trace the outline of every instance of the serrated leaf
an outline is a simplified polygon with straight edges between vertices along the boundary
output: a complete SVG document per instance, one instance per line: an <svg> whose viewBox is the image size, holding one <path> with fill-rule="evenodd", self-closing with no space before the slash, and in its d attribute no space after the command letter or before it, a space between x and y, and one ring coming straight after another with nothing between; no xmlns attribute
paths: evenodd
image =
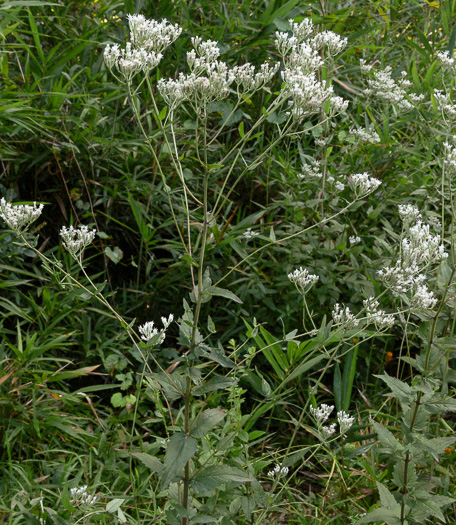
<svg viewBox="0 0 456 525"><path fill-rule="evenodd" d="M356 522L356 525L360 525L366 523L381 522L385 522L389 525L401 525L400 515L399 517L396 512L390 510L382 507L373 510Z"/></svg>
<svg viewBox="0 0 456 525"><path fill-rule="evenodd" d="M131 455L135 457L148 468L152 471L160 475L163 473L164 466L158 458L149 454L145 453L137 452L133 452Z"/></svg>
<svg viewBox="0 0 456 525"><path fill-rule="evenodd" d="M211 287L204 293L211 296L219 296L223 297L227 299L230 299L240 304L243 304L240 298L238 297L232 292L228 290L222 288L216 287Z"/></svg>
<svg viewBox="0 0 456 525"><path fill-rule="evenodd" d="M162 479L162 489L166 488L174 479L198 450L197 442L192 437L188 437L181 433L175 433L169 440L164 460L164 467Z"/></svg>
<svg viewBox="0 0 456 525"><path fill-rule="evenodd" d="M168 374L163 372L159 372L157 373L152 373L151 377L146 377L147 382L151 388L156 388L151 379L152 378L162 387L164 395L169 401L173 401L178 399L184 395L185 390L186 386L186 382L185 378L181 376L177 371L172 374Z"/></svg>
<svg viewBox="0 0 456 525"><path fill-rule="evenodd" d="M254 478L253 478L238 468L222 465L219 466L215 465L203 469L193 478L191 482L193 490L197 493L202 493L207 492L227 482L237 482L242 483L254 481Z"/></svg>
<svg viewBox="0 0 456 525"><path fill-rule="evenodd" d="M191 426L190 435L197 438L202 438L206 436L215 426L225 418L226 414L223 410L219 409L207 409L200 413L196 418Z"/></svg>
<svg viewBox="0 0 456 525"><path fill-rule="evenodd" d="M376 480L376 484L379 491L380 500L383 506L393 511L400 511L401 507L387 487Z"/></svg>
<svg viewBox="0 0 456 525"><path fill-rule="evenodd" d="M215 376L205 383L194 388L193 387L192 394L195 396L200 396L209 392L228 388L236 384L237 382L236 380L222 376Z"/></svg>
<svg viewBox="0 0 456 525"><path fill-rule="evenodd" d="M385 373L386 374L376 375L374 376L384 381L388 386L391 390L391 395L396 398L402 403L410 403L414 400L415 396L415 390L410 386L406 383L396 378L392 377Z"/></svg>
<svg viewBox="0 0 456 525"><path fill-rule="evenodd" d="M375 431L382 446L392 450L394 453L403 449L402 445L390 431L380 424L376 422L373 422L373 426Z"/></svg>

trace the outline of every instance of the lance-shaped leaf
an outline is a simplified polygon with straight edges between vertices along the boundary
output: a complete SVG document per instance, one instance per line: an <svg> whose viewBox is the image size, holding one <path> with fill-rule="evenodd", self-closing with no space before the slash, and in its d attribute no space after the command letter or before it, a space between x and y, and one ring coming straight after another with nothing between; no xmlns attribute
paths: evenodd
<svg viewBox="0 0 456 525"><path fill-rule="evenodd" d="M237 383L237 381L233 379L227 377L221 376L215 376L205 383L194 388L193 387L192 394L195 396L200 396L209 392L214 391L221 389L225 389Z"/></svg>
<svg viewBox="0 0 456 525"><path fill-rule="evenodd" d="M198 450L197 443L192 437L188 437L181 433L175 433L169 440L164 460L164 467L162 481L162 488L166 488L174 479Z"/></svg>
<svg viewBox="0 0 456 525"><path fill-rule="evenodd" d="M213 465L201 470L191 481L193 490L197 493L202 493L207 492L227 482L235 482L242 483L254 481L254 478L248 475L248 474L237 468L224 465Z"/></svg>
<svg viewBox="0 0 456 525"><path fill-rule="evenodd" d="M152 471L160 475L162 474L164 467L160 460L154 456L150 455L151 454L137 452L133 452L132 455L140 461L147 467Z"/></svg>
<svg viewBox="0 0 456 525"><path fill-rule="evenodd" d="M198 438L202 438L206 436L212 428L213 428L220 422L224 419L226 413L220 409L207 409L199 414L193 422L190 432L191 436Z"/></svg>

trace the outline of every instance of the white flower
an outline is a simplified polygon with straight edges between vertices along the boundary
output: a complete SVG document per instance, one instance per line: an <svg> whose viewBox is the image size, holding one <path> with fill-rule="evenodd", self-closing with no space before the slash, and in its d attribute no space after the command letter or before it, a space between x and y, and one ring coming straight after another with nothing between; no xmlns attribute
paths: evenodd
<svg viewBox="0 0 456 525"><path fill-rule="evenodd" d="M302 172L296 176L300 179L310 178L313 179L322 179L322 174L320 170L320 162L313 158L309 160L309 163L304 163L302 166Z"/></svg>
<svg viewBox="0 0 456 525"><path fill-rule="evenodd" d="M358 236L350 236L349 238L349 242L351 246L353 246L360 243L361 242L361 238Z"/></svg>
<svg viewBox="0 0 456 525"><path fill-rule="evenodd" d="M141 339L147 342L152 340L152 344L161 344L165 341L166 331L172 322L174 318L173 314L170 314L168 318L164 317L161 318L164 328L159 331L154 325L154 321L150 321L138 327L138 329L141 335Z"/></svg>
<svg viewBox="0 0 456 525"><path fill-rule="evenodd" d="M396 80L392 78L392 68L389 66L383 70L374 72L374 78L367 80L369 88L364 91L365 95L375 97L375 98L392 104L396 104L399 108L407 111L413 109L413 105L406 99L406 93L405 88L410 87L411 83L405 79L406 73L405 71L401 72L401 76Z"/></svg>
<svg viewBox="0 0 456 525"><path fill-rule="evenodd" d="M368 73L372 70L373 66L374 65L369 65L367 64L365 59L360 59L360 68L363 73Z"/></svg>
<svg viewBox="0 0 456 525"><path fill-rule="evenodd" d="M318 424L324 423L327 420L334 409L334 406L330 406L325 404L323 404L319 406L321 407L313 408L315 407L310 407L310 411L313 417L314 417Z"/></svg>
<svg viewBox="0 0 456 525"><path fill-rule="evenodd" d="M77 258L87 246L91 244L96 234L96 229L90 231L86 225L80 225L78 230L71 226L69 228L62 226L60 233L62 239L62 243L65 248L73 257Z"/></svg>
<svg viewBox="0 0 456 525"><path fill-rule="evenodd" d="M348 42L348 38L342 38L337 34L331 31L323 31L316 34L314 38L312 39L311 44L315 49L319 49L325 46L325 51L331 56L338 54L345 48Z"/></svg>
<svg viewBox="0 0 456 525"><path fill-rule="evenodd" d="M437 107L444 117L450 120L456 120L456 105L452 103L451 97L449 93L445 93L439 90L435 90L434 94L434 98L436 102Z"/></svg>
<svg viewBox="0 0 456 525"><path fill-rule="evenodd" d="M335 187L336 191L340 192L344 190L345 189L345 185L339 181L336 181L335 183Z"/></svg>
<svg viewBox="0 0 456 525"><path fill-rule="evenodd" d="M43 204L37 205L36 201L31 205L14 205L7 202L3 197L0 201L0 216L6 223L9 228L18 234L25 232L30 225L36 220L38 219L42 212L44 206Z"/></svg>
<svg viewBox="0 0 456 525"><path fill-rule="evenodd" d="M381 185L381 181L371 176L365 172L366 173L352 175L350 179L350 183L354 190L357 197L365 196L371 193L377 189Z"/></svg>
<svg viewBox="0 0 456 525"><path fill-rule="evenodd" d="M355 316L355 315L351 313L349 307L341 308L340 305L336 303L332 312L333 321L336 326L343 326L344 330L350 330L357 327L359 324L359 320Z"/></svg>
<svg viewBox="0 0 456 525"><path fill-rule="evenodd" d="M235 81L238 87L238 93L243 94L252 93L267 85L280 67L280 63L277 62L273 64L265 63L261 64L259 72L255 72L255 67L248 63L241 66L237 66L233 68L233 73L235 77Z"/></svg>
<svg viewBox="0 0 456 525"><path fill-rule="evenodd" d="M353 424L354 420L354 418L349 416L346 412L342 410L337 412L337 417L340 428L340 434L344 434L350 429Z"/></svg>
<svg viewBox="0 0 456 525"><path fill-rule="evenodd" d="M272 478L285 476L287 475L289 471L288 467L285 467L279 464L277 464L273 470L269 471L267 475Z"/></svg>
<svg viewBox="0 0 456 525"><path fill-rule="evenodd" d="M417 207L410 204L400 205L402 204L398 205L399 214L401 218L404 223L413 223L422 218L422 216Z"/></svg>
<svg viewBox="0 0 456 525"><path fill-rule="evenodd" d="M440 61L441 62L443 67L448 70L452 72L453 74L456 73L456 63L455 59L450 57L450 54L448 50L446 51L437 53L437 57Z"/></svg>
<svg viewBox="0 0 456 525"><path fill-rule="evenodd" d="M253 238L259 235L259 232L252 231L252 229L251 228L247 228L247 229L243 234L244 237L248 240Z"/></svg>
<svg viewBox="0 0 456 525"><path fill-rule="evenodd" d="M292 282L300 289L302 293L304 293L309 290L311 286L319 280L319 276L314 274L310 274L307 269L300 268L295 270L293 272L288 274L288 279Z"/></svg>
<svg viewBox="0 0 456 525"><path fill-rule="evenodd" d="M281 72L284 83L283 93L292 99L289 101L291 108L291 113L296 120L302 120L305 116L319 111L324 104L333 94L333 86L327 87L326 81L321 82L317 80L315 73L307 73L300 67L294 68L286 68Z"/></svg>
<svg viewBox="0 0 456 525"><path fill-rule="evenodd" d="M137 14L135 15L127 15L129 23L130 35L131 42L135 47L144 49L148 52L153 51L157 53L161 52L171 45L180 35L183 30L176 24L170 24L165 18L160 22L152 19L148 21L143 15Z"/></svg>
<svg viewBox="0 0 456 525"><path fill-rule="evenodd" d="M375 323L378 328L389 328L394 325L395 319L393 314L388 314L384 311L379 309L379 303L374 297L370 297L362 302L366 310L366 318L368 323Z"/></svg>
<svg viewBox="0 0 456 525"><path fill-rule="evenodd" d="M380 137L376 131L371 129L367 129L362 127L353 127L349 129L349 134L355 136L358 141L362 142L379 143L380 141Z"/></svg>
<svg viewBox="0 0 456 525"><path fill-rule="evenodd" d="M438 300L433 292L428 290L427 285L423 284L417 284L412 290L412 307L425 310L429 309L433 309L437 304Z"/></svg>
<svg viewBox="0 0 456 525"><path fill-rule="evenodd" d="M91 496L87 491L87 484L78 488L74 488L70 489L70 495L73 500L76 500L78 505L89 507L94 505L97 499L97 496Z"/></svg>
<svg viewBox="0 0 456 525"><path fill-rule="evenodd" d="M333 435L336 431L336 423L333 423L328 426L324 426L321 428L324 438L327 439Z"/></svg>
<svg viewBox="0 0 456 525"><path fill-rule="evenodd" d="M444 158L443 162L446 172L450 175L456 174L456 146L450 143L446 142L443 144L444 148ZM456 137L453 137L453 141L456 141Z"/></svg>
<svg viewBox="0 0 456 525"><path fill-rule="evenodd" d="M314 26L312 21L309 17L308 18L299 23L294 22L292 18L288 20L294 39L295 37L299 43L303 41L314 32Z"/></svg>

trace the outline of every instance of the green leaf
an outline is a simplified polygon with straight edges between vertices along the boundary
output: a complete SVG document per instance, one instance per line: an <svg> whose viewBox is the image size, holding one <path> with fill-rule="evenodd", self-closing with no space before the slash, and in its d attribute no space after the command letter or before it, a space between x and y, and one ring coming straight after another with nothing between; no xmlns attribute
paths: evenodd
<svg viewBox="0 0 456 525"><path fill-rule="evenodd" d="M242 300L238 297L232 292L228 290L217 287L211 287L205 292L203 293L212 296L220 296L234 301L237 303L242 304Z"/></svg>
<svg viewBox="0 0 456 525"><path fill-rule="evenodd" d="M162 121L165 119L167 113L167 109L168 109L165 105L158 116L158 118L161 122Z"/></svg>
<svg viewBox="0 0 456 525"><path fill-rule="evenodd" d="M178 399L184 395L185 390L186 386L186 379L179 374L181 373L175 372L172 374L168 374L164 372L159 372L157 373L151 373L153 380L157 381L162 388L165 396L169 401L173 401ZM146 379L152 389L156 389L156 383L155 386L151 378L146 377Z"/></svg>
<svg viewBox="0 0 456 525"><path fill-rule="evenodd" d="M195 396L200 396L209 392L228 388L236 384L237 382L236 380L223 376L215 376L205 383L204 383L193 388L192 393Z"/></svg>
<svg viewBox="0 0 456 525"><path fill-rule="evenodd" d="M387 487L376 480L376 484L379 491L380 500L383 506L393 511L400 511L401 507ZM400 516L400 514L397 515Z"/></svg>
<svg viewBox="0 0 456 525"><path fill-rule="evenodd" d="M239 124L238 129L239 133L242 139L245 135L244 128L244 123L243 121Z"/></svg>
<svg viewBox="0 0 456 525"><path fill-rule="evenodd" d="M188 437L181 433L175 433L169 440L164 460L164 467L162 481L162 489L166 488L174 479L198 450L197 443L192 437Z"/></svg>
<svg viewBox="0 0 456 525"><path fill-rule="evenodd" d="M392 396L398 399L402 403L408 404L414 401L415 396L415 392L413 388L406 383L399 380L399 379L392 377L385 373L380 375L374 375L385 382L391 390Z"/></svg>
<svg viewBox="0 0 456 525"><path fill-rule="evenodd" d="M366 523L379 522L385 522L389 525L401 525L400 514L398 517L397 512L381 507L382 508L377 508L370 512L365 516L355 523L359 525Z"/></svg>
<svg viewBox="0 0 456 525"><path fill-rule="evenodd" d="M164 466L158 458L147 453L133 452L132 455L140 461L148 468L152 471L160 475L163 473Z"/></svg>
<svg viewBox="0 0 456 525"><path fill-rule="evenodd" d="M114 247L114 249L109 248L111 247L106 247L104 251L105 255L115 264L118 264L123 257L123 251L118 247Z"/></svg>
<svg viewBox="0 0 456 525"><path fill-rule="evenodd" d="M233 482L244 483L254 481L254 478L253 478L238 468L222 465L219 466L215 465L202 469L191 481L193 490L197 493L205 493L227 482Z"/></svg>
<svg viewBox="0 0 456 525"><path fill-rule="evenodd" d="M397 440L393 434L382 425L377 422L373 422L373 426L375 431L382 446L394 452L397 452L403 449L402 444Z"/></svg>
<svg viewBox="0 0 456 525"><path fill-rule="evenodd" d="M207 409L199 414L193 422L190 431L190 435L196 438L202 438L206 436L215 426L225 418L226 414L223 410L219 409Z"/></svg>
<svg viewBox="0 0 456 525"><path fill-rule="evenodd" d="M110 513L115 513L125 501L124 499L114 499L107 503L106 508L105 510Z"/></svg>
<svg viewBox="0 0 456 525"><path fill-rule="evenodd" d="M324 359L326 358L326 354L321 354L310 360L309 361L305 361L296 367L284 380L283 385L291 381L300 376L318 364Z"/></svg>

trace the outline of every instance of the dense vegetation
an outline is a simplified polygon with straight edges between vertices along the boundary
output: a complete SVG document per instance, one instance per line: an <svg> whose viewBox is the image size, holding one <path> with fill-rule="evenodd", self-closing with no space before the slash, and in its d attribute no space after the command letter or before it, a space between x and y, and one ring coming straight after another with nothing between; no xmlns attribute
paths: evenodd
<svg viewBox="0 0 456 525"><path fill-rule="evenodd" d="M0 160L0 498L0 524L129 523L133 524L386 523L393 525L455 522L455 378L456 374L455 264L456 114L455 87L456 1L312 1L124 0L5 0L0 6ZM159 64L126 83L112 44L125 45L134 13L183 28L171 46L164 46ZM162 80L189 73L188 52L194 49L206 59L193 36L217 42L216 53L229 69L247 63L281 68L251 92L242 88L240 68L227 85L196 101L198 78L227 75L221 65L197 67L186 99L172 81L168 99ZM15 228L11 204L28 205L45 204L32 225ZM89 235L84 252L74 244L83 230ZM113 68L107 67L106 46L113 51ZM298 43L290 39L308 30ZM336 406L331 416L324 405Z"/></svg>

